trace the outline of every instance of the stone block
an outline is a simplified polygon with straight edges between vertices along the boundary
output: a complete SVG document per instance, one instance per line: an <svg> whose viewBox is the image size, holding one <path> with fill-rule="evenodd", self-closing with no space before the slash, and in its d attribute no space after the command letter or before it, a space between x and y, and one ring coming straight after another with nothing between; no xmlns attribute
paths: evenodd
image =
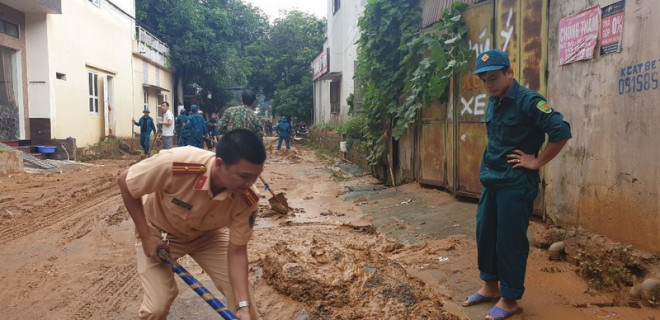
<svg viewBox="0 0 660 320"><path fill-rule="evenodd" d="M23 172L23 164L22 153L18 151L12 151L0 150L0 177L12 173L16 173Z"/></svg>

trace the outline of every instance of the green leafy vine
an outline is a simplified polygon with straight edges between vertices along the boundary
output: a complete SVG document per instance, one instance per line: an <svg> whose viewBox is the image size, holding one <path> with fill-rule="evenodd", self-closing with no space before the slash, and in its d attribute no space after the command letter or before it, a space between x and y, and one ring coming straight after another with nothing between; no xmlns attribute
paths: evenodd
<svg viewBox="0 0 660 320"><path fill-rule="evenodd" d="M420 34L421 12L418 1L402 0L369 0L364 13L358 22L361 32L361 38L359 42L358 69L356 74L360 82L363 95L363 107L368 117L366 137L371 151L368 161L373 165L377 164L387 149L386 144L388 137L398 140L412 124L416 124L418 111L425 105L429 105L432 99L446 100L449 96L448 90L451 77L467 70L470 62L474 57L474 52L470 50L467 41L467 26L461 18L466 5L459 2L455 3L443 13L442 21L435 24L433 31Z"/></svg>

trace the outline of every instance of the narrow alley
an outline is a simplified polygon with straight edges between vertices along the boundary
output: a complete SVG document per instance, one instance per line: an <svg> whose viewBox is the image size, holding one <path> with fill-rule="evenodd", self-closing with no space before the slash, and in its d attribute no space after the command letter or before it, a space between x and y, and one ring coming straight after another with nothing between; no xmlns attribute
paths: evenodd
<svg viewBox="0 0 660 320"><path fill-rule="evenodd" d="M250 272L262 319L481 319L488 306L460 307L462 300L479 286L473 235L476 204L457 200L441 190L422 188L417 183L387 189L368 174L346 169L340 162L305 147L297 145L288 152L269 151L264 178L276 192L284 192L293 210L287 216L271 211L268 202L269 194L262 193L255 234L249 248ZM117 159L98 160L87 164L64 163L54 170L37 170L1 177L0 253L4 270L0 275L0 305L4 306L3 319L39 318L47 314L49 319L135 319L141 298L141 288L135 273L135 254L133 225L122 203L116 183L117 173L139 159L126 155ZM565 261L548 261L547 251L533 247L528 270L528 293L522 303L525 313L518 319L552 319L559 311L564 319L655 319L659 311L622 298L622 291L608 292L595 291L575 273L575 266ZM178 278L179 294L173 305L169 319L217 319L218 315ZM213 292L219 294L208 278L191 259L183 258L178 261ZM534 223L531 232L543 232L544 226Z"/></svg>

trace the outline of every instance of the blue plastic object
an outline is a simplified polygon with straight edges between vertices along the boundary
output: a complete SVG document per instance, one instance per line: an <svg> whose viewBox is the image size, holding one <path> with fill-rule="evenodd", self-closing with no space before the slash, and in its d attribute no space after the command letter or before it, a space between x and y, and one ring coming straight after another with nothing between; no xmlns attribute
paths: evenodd
<svg viewBox="0 0 660 320"><path fill-rule="evenodd" d="M55 152L56 148L56 146L37 146L37 149L39 153L50 154Z"/></svg>

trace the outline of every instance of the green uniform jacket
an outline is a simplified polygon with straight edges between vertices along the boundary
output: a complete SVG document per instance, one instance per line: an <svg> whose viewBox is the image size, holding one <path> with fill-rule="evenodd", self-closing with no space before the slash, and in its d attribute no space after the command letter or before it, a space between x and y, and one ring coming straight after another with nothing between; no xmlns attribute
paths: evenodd
<svg viewBox="0 0 660 320"><path fill-rule="evenodd" d="M514 170L512 165L507 163L507 155L518 149L527 154L538 156L539 151L545 140L545 134L548 134L550 143L571 138L570 124L563 120L563 115L551 109L546 103L546 99L537 92L521 86L515 80L503 99L491 96L484 121L487 126L488 143L484 152L480 169L480 180L485 187L494 189L515 188L529 183L538 184L540 180L539 171L520 168Z"/></svg>
<svg viewBox="0 0 660 320"><path fill-rule="evenodd" d="M262 126L255 114L254 111L246 106L237 106L226 109L217 126L220 134L224 134L235 129L246 129L255 133L260 137L262 134Z"/></svg>

